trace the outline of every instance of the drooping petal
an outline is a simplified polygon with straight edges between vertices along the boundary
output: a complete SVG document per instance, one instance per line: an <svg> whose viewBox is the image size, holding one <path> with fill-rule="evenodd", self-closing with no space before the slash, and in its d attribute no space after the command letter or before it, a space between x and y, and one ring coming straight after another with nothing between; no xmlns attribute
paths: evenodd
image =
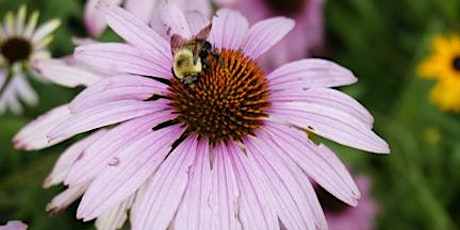
<svg viewBox="0 0 460 230"><path fill-rule="evenodd" d="M367 109L354 99L351 97L337 90L328 88L311 88L306 90L298 89L272 91L270 96L270 100L274 103L281 102L298 102L318 104L326 106L340 110L349 114L357 118L367 125L371 128L374 120L371 114L367 110Z"/></svg>
<svg viewBox="0 0 460 230"><path fill-rule="evenodd" d="M109 5L101 3L98 6L101 11L105 16L107 22L112 29L129 43L149 53L153 56L158 56L158 58L162 60L161 63L172 63L172 57L169 48L169 41L167 41L150 28L144 22L117 6L113 5Z"/></svg>
<svg viewBox="0 0 460 230"><path fill-rule="evenodd" d="M339 160L331 158L332 152L323 151L325 147L318 147L307 138L307 136L297 129L276 124L271 124L267 124L267 131L270 135L274 143L279 146L277 148L281 150L300 166L304 172L324 188L336 197L344 202L356 207L360 194L356 186L349 173Z"/></svg>
<svg viewBox="0 0 460 230"><path fill-rule="evenodd" d="M198 32L207 26L210 22L210 20L204 15L197 11L188 11L184 13L189 26L192 35L193 34L198 34Z"/></svg>
<svg viewBox="0 0 460 230"><path fill-rule="evenodd" d="M137 191L140 187L156 170L162 163L171 147L171 145L180 135L181 129L176 125L158 130L138 139L130 145L120 151L116 156L112 157L111 161L101 174L96 177L84 195L77 211L77 217L87 221L97 217L105 211L126 199Z"/></svg>
<svg viewBox="0 0 460 230"><path fill-rule="evenodd" d="M249 29L249 24L245 17L242 16L239 12L227 9L222 9L216 12L216 16L213 17L212 24L212 29L210 35L209 40L215 47L220 48L225 48L233 50L238 50L242 45L244 39L245 39Z"/></svg>
<svg viewBox="0 0 460 230"><path fill-rule="evenodd" d="M80 65L70 63L63 59L46 59L42 60L34 61L32 65L38 72L41 76L57 84L65 87L88 86L92 85L99 80L103 78L103 76L99 75L92 71Z"/></svg>
<svg viewBox="0 0 460 230"><path fill-rule="evenodd" d="M24 223L18 220L11 220L6 223L6 225L2 225L0 226L0 230L26 230L28 228L27 224Z"/></svg>
<svg viewBox="0 0 460 230"><path fill-rule="evenodd" d="M154 56L135 47L130 45L119 43L102 43L98 44L92 44L80 46L75 49L74 57L78 60L86 64L95 68L100 68L106 70L111 70L115 72L158 77L163 78L167 78L171 77L171 69L167 66L171 66L171 62L165 61L159 56Z"/></svg>
<svg viewBox="0 0 460 230"><path fill-rule="evenodd" d="M130 99L137 100L145 100L155 95L164 95L166 92L167 85L161 83L152 79L145 77L130 75L121 75L118 76L107 78L100 81L93 86L88 88L83 91L73 99L69 107L72 113L77 113L97 105L113 101Z"/></svg>
<svg viewBox="0 0 460 230"><path fill-rule="evenodd" d="M121 229L127 219L127 213L133 202L135 197L135 195L131 195L129 198L122 202L118 205L106 212L101 215L96 219L95 223L95 227L99 230L114 230Z"/></svg>
<svg viewBox="0 0 460 230"><path fill-rule="evenodd" d="M159 0L151 0L147 1L143 0L126 0L124 4L124 8L129 12L134 15L145 23L148 23L151 18L153 13L154 13L155 7L158 4Z"/></svg>
<svg viewBox="0 0 460 230"><path fill-rule="evenodd" d="M228 154L232 154L227 151L222 144L218 144L213 149L211 153L214 157L212 175L212 192L209 204L213 212L213 229L230 230L238 230L243 228L240 221L239 216L240 211L239 204L241 195L238 187L232 166Z"/></svg>
<svg viewBox="0 0 460 230"><path fill-rule="evenodd" d="M85 183L75 186L69 187L65 190L53 198L46 206L46 211L50 213L51 215L55 215L61 212L65 209L76 200L85 192L89 185L89 183Z"/></svg>
<svg viewBox="0 0 460 230"><path fill-rule="evenodd" d="M51 146L64 140L63 138L60 138L49 141L46 135L59 124L70 117L70 112L68 108L68 103L63 105L59 106L42 115L24 127L14 136L13 141L15 149L30 150L38 150L47 147Z"/></svg>
<svg viewBox="0 0 460 230"><path fill-rule="evenodd" d="M278 42L294 27L295 23L292 19L281 17L276 17L257 22L251 27L248 32L245 44L243 44L242 48L244 53L254 59L256 59L272 47Z"/></svg>
<svg viewBox="0 0 460 230"><path fill-rule="evenodd" d="M139 198L140 202L139 212L132 221L132 229L166 229L173 218L182 199L189 180L190 167L194 164L197 152L197 138L193 136L187 138L174 150L167 157L153 176L151 181L148 185L143 196Z"/></svg>
<svg viewBox="0 0 460 230"><path fill-rule="evenodd" d="M122 150L130 146L140 138L152 132L152 128L162 122L167 121L173 118L169 111L156 113L155 115L149 115L133 119L123 123L111 129L101 138L97 140L87 148L85 150L74 163L71 168L67 177L64 182L66 185L73 186L71 185L82 183L96 177L99 173L105 169L116 155Z"/></svg>
<svg viewBox="0 0 460 230"><path fill-rule="evenodd" d="M84 22L86 29L91 36L99 36L105 29L107 25L105 21L104 16L96 7L99 1L101 0L87 0L85 5L84 14ZM119 5L121 4L123 0L104 0L109 4Z"/></svg>
<svg viewBox="0 0 460 230"><path fill-rule="evenodd" d="M52 186L63 182L69 171L71 166L74 162L87 147L102 136L108 131L106 130L100 130L96 132L72 145L63 152L59 157L53 168L52 172L47 176L43 185L44 188L48 188Z"/></svg>
<svg viewBox="0 0 460 230"><path fill-rule="evenodd" d="M351 71L333 62L327 60L311 58L313 59L304 59L286 64L274 70L274 71L267 75L267 78L270 82L270 87L272 90L283 89L289 90L294 89L301 89L317 87L334 87L352 84L358 81Z"/></svg>
<svg viewBox="0 0 460 230"><path fill-rule="evenodd" d="M165 27L168 36L172 36L173 34L177 34L185 38L191 38L192 36L191 32L184 13L177 4L166 4L162 6L160 13L160 19Z"/></svg>
<svg viewBox="0 0 460 230"><path fill-rule="evenodd" d="M48 135L48 138L52 141L57 138L68 138L80 133L94 129L118 123L127 120L149 114L153 113L159 110L159 107L164 108L158 101L146 101L148 102L132 100L121 100L119 101L109 102L94 107L73 115L53 129L51 131Z"/></svg>
<svg viewBox="0 0 460 230"><path fill-rule="evenodd" d="M390 151L387 143L373 132L367 124L355 117L338 109L318 104L295 102L287 102L283 103L277 103L273 104L269 111L272 116L283 120L314 133L337 142L341 144L371 152L378 153L389 153Z"/></svg>
<svg viewBox="0 0 460 230"><path fill-rule="evenodd" d="M211 187L211 168L209 154L210 156L209 143L205 140L200 140L196 154L197 158L195 163L191 169L189 178L189 182L186 189L184 197L179 207L173 224L176 229L200 230L203 229L212 229L212 211L208 204L208 199L212 192Z"/></svg>
<svg viewBox="0 0 460 230"><path fill-rule="evenodd" d="M13 83L16 88L17 94L18 97L27 104L30 105L36 105L38 102L38 96L34 89L30 86L29 82L25 79L27 77L22 74L18 74L13 80Z"/></svg>
<svg viewBox="0 0 460 230"><path fill-rule="evenodd" d="M291 160L282 159L284 153L280 153L280 149L270 143L267 138L263 133L258 133L257 138L249 138L244 142L248 149L248 156L255 164L260 171L260 175L267 181L268 191L273 191L273 203L274 203L281 222L289 229L314 229L314 223L315 219L310 209L310 205L305 193L310 192L314 193L313 189L305 191L301 185L303 183L310 183L307 178L302 172L299 179L293 176L300 176L292 173L298 166ZM300 178L306 181L298 183Z"/></svg>
<svg viewBox="0 0 460 230"><path fill-rule="evenodd" d="M240 197L238 201L238 205L239 211L237 215L245 229L270 229L277 230L280 228L277 214L274 209L275 204L271 203L268 201L272 195L268 190L267 186L263 182L263 181L251 165L253 162L237 147L235 143L230 142L228 144L226 153L230 158L235 176L240 192Z"/></svg>

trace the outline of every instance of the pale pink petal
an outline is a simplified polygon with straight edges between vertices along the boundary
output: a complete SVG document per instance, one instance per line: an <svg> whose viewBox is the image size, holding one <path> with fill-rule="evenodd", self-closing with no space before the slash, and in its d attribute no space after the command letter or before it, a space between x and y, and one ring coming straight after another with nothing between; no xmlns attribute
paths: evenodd
<svg viewBox="0 0 460 230"><path fill-rule="evenodd" d="M171 35L176 34L180 35L185 38L191 38L192 36L191 32L184 13L179 7L177 4L166 4L161 7L160 14L160 18L165 27L168 36L173 36Z"/></svg>
<svg viewBox="0 0 460 230"><path fill-rule="evenodd" d="M158 130L140 138L126 148L122 149L116 156L112 157L112 160L100 175L97 176L84 195L77 211L77 217L87 221L95 218L117 204L126 199L140 188L140 187L156 170L162 163L171 147L171 145L180 135L181 128L177 125ZM170 157L176 156L173 151Z"/></svg>
<svg viewBox="0 0 460 230"><path fill-rule="evenodd" d="M212 24L212 29L210 35L209 40L215 47L220 48L225 48L233 50L238 50L242 45L244 39L245 39L249 29L249 24L245 17L242 16L239 12L227 9L222 9L216 12L216 16L213 17Z"/></svg>
<svg viewBox="0 0 460 230"><path fill-rule="evenodd" d="M139 75L153 76L163 78L168 78L172 75L170 67L172 62L166 62L159 56L154 56L135 47L127 44L117 43L102 43L100 44L91 44L78 47L75 50L74 57L78 60L86 64L95 68L99 68L105 70L111 70L115 72Z"/></svg>
<svg viewBox="0 0 460 230"><path fill-rule="evenodd" d="M273 141L278 145L278 149L282 150L286 154L301 167L304 172L324 188L336 197L344 202L353 206L357 205L360 194L348 171L338 159L333 159L329 156L334 153L324 151L323 147L318 147L307 138L306 134L294 128L282 126L284 125L267 124L267 129Z"/></svg>
<svg viewBox="0 0 460 230"><path fill-rule="evenodd" d="M184 13L189 26L192 35L193 34L198 34L199 32L200 31L208 25L209 25L210 21L206 16L201 13L197 11L188 11Z"/></svg>
<svg viewBox="0 0 460 230"><path fill-rule="evenodd" d="M63 59L44 59L42 60L34 61L32 65L38 72L41 76L57 84L65 87L88 86L93 84L99 80L103 78L103 77L89 70L77 65L73 65L65 60Z"/></svg>
<svg viewBox="0 0 460 230"><path fill-rule="evenodd" d="M223 153L229 156L232 163L235 176L240 192L240 198L238 202L239 210L238 216L244 229L270 229L277 230L280 228L278 218L274 208L275 204L269 202L269 198L272 194L268 191L268 189L260 175L256 175L256 170L251 166L253 162L247 157L243 151L237 147L235 143L229 142L227 148L227 152Z"/></svg>
<svg viewBox="0 0 460 230"><path fill-rule="evenodd" d="M65 190L53 198L46 206L46 211L51 213L49 214L54 215L55 215L61 212L80 197L87 189L89 185L89 183L86 183L78 185L70 187L69 187Z"/></svg>
<svg viewBox="0 0 460 230"><path fill-rule="evenodd" d="M242 47L244 53L254 59L256 59L268 50L278 42L294 27L295 23L292 19L281 17L276 17L274 18L267 19L258 22L250 28L249 32L248 32L245 44Z"/></svg>
<svg viewBox="0 0 460 230"><path fill-rule="evenodd" d="M214 157L212 175L212 193L210 199L209 205L213 212L213 229L228 230L236 230L243 229L238 215L240 212L239 204L241 196L230 160L227 151L225 151L223 144L218 144L212 149L212 154Z"/></svg>
<svg viewBox="0 0 460 230"><path fill-rule="evenodd" d="M100 81L93 86L88 88L83 91L73 99L69 106L72 113L77 113L98 105L104 103L113 101L129 99L138 100L145 100L155 95L165 95L167 86L164 84L150 78L132 75L122 75L118 76L107 78Z"/></svg>
<svg viewBox="0 0 460 230"><path fill-rule="evenodd" d="M141 197L139 211L137 218L132 220L132 229L166 229L174 217L178 207L182 200L189 178L190 168L194 163L197 153L197 140L194 136L185 139L176 149L169 154L155 173L143 196Z"/></svg>
<svg viewBox="0 0 460 230"><path fill-rule="evenodd" d="M172 59L169 42L163 38L154 31L146 24L131 14L119 7L113 5L99 4L99 8L105 16L107 22L112 29L129 43L150 54L153 56L157 56L162 61L159 63L171 63Z"/></svg>
<svg viewBox="0 0 460 230"><path fill-rule="evenodd" d="M63 138L56 139L48 142L47 134L59 124L70 117L70 112L66 103L53 109L34 120L21 129L13 138L14 147L17 149L28 150L37 150L51 146L64 140Z"/></svg>
<svg viewBox="0 0 460 230"><path fill-rule="evenodd" d="M333 87L347 85L357 82L357 80L351 71L331 61L320 59L315 59L305 59L289 63L282 66L267 75L267 78L270 82L270 87L272 90L283 89L291 90L292 89L301 89L317 87Z"/></svg>
<svg viewBox="0 0 460 230"><path fill-rule="evenodd" d="M274 103L269 109L270 114L275 118L283 120L302 128L319 135L337 142L341 144L371 152L378 153L389 153L390 151L387 143L373 132L367 124L355 117L338 109L318 104L295 102L286 102L284 103Z"/></svg>
<svg viewBox="0 0 460 230"><path fill-rule="evenodd" d="M105 21L104 16L101 12L96 9L96 6L100 0L87 0L85 5L84 14L84 22L86 29L91 36L99 36L105 29L107 25ZM104 0L109 4L119 5L121 4L123 0Z"/></svg>
<svg viewBox="0 0 460 230"><path fill-rule="evenodd" d="M56 127L48 134L48 138L52 141L57 138L68 138L80 133L121 122L127 120L156 112L164 107L157 101L151 101L120 100L99 105L77 114L72 115L71 117L60 124Z"/></svg>
<svg viewBox="0 0 460 230"><path fill-rule="evenodd" d="M110 130L101 138L97 140L86 149L73 164L64 183L71 186L72 185L82 183L96 177L102 171L107 167L114 157L116 155L122 150L133 144L135 142L140 138L152 132L152 128L162 122L172 119L173 115L168 111L164 111L130 120L115 127Z"/></svg>
<svg viewBox="0 0 460 230"><path fill-rule="evenodd" d="M211 229L212 219L212 211L208 204L208 199L212 192L211 187L211 168L209 154L210 156L209 147L209 143L205 140L200 140L196 154L197 158L195 163L190 172L189 181L190 181L187 186L184 197L177 211L176 217L174 219L173 225L175 229L183 229L194 230Z"/></svg>
<svg viewBox="0 0 460 230"><path fill-rule="evenodd" d="M2 89L6 81L7 77L7 73L4 69L0 69L0 89ZM1 97L1 93L0 95Z"/></svg>
<svg viewBox="0 0 460 230"><path fill-rule="evenodd" d="M316 219L311 210L312 208L308 199L308 193L316 195L306 176L299 170L297 165L291 160L285 158L285 153L276 146L272 145L265 134L258 132L257 138L249 138L244 142L248 149L248 158L254 162L259 169L261 177L264 177L267 182L268 190L274 193L272 202L277 206L276 208L281 222L289 229L314 229L314 223ZM319 212L322 213L322 209L318 206ZM323 213L322 220L325 221ZM319 205L318 200L316 205ZM306 188L309 190L304 190Z"/></svg>
<svg viewBox="0 0 460 230"><path fill-rule="evenodd" d="M118 205L106 212L102 214L96 219L95 223L95 227L99 230L114 230L121 229L126 221L128 216L127 217L127 213L133 202L135 197L135 195L131 195L129 198L122 202Z"/></svg>
<svg viewBox="0 0 460 230"><path fill-rule="evenodd" d="M57 184L62 183L66 176L67 176L71 166L74 162L87 147L102 136L108 131L106 130L100 130L96 132L72 145L63 152L59 157L53 168L52 172L47 176L43 185L44 188L48 188L52 186Z"/></svg>
<svg viewBox="0 0 460 230"><path fill-rule="evenodd" d="M149 1L141 0L126 0L124 4L124 8L129 12L141 20L145 23L148 23L151 18L156 6L160 0L147 0Z"/></svg>
<svg viewBox="0 0 460 230"><path fill-rule="evenodd" d="M26 224L22 222L17 220L12 220L14 221L8 221L6 225L4 225L0 226L0 230L26 230L28 228L27 224Z"/></svg>
<svg viewBox="0 0 460 230"><path fill-rule="evenodd" d="M374 120L371 114L367 110L367 109L354 99L351 97L337 90L328 88L313 88L305 90L300 89L282 90L272 91L269 100L274 103L281 102L299 102L319 104L337 109L347 113L359 119L366 124L371 128Z"/></svg>

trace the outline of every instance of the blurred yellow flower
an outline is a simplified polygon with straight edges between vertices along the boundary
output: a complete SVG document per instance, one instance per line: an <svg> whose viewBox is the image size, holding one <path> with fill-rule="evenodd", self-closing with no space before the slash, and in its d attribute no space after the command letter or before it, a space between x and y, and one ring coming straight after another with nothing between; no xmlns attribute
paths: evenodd
<svg viewBox="0 0 460 230"><path fill-rule="evenodd" d="M420 63L417 69L418 74L424 78L438 80L430 95L430 100L444 111L460 112L460 37L456 35L444 36L438 35L433 38L431 46L432 51L430 55Z"/></svg>

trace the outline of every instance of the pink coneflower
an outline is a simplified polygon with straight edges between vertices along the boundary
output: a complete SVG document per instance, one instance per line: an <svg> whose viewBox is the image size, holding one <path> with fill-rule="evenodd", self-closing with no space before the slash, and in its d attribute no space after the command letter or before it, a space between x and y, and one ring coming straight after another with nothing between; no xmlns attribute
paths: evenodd
<svg viewBox="0 0 460 230"><path fill-rule="evenodd" d="M263 66L268 70L272 70L283 64L296 60L310 56L315 51L320 51L323 49L324 39L323 7L325 0L234 0L213 0L219 5L223 5L230 6L241 11L243 15L247 17L250 23L254 23L261 20L278 16L283 16L295 19L296 25L289 34L262 57L260 61Z"/></svg>
<svg viewBox="0 0 460 230"><path fill-rule="evenodd" d="M30 68L30 64L32 61L49 58L50 54L47 48L48 44L52 41L52 37L51 33L60 25L60 20L52 20L36 28L39 14L36 10L31 15L26 23L26 6L21 6L15 16L12 12L7 13L3 24L0 24L0 114L3 114L8 109L15 114L20 114L23 110L20 100L29 105L35 105L38 101L38 96L28 82L29 76L34 76Z"/></svg>
<svg viewBox="0 0 460 230"><path fill-rule="evenodd" d="M196 0L192 1L182 0L105 0L106 3L118 5L123 5L124 8L146 23L150 22L155 15L158 14L157 9L160 5L164 4L167 2L173 2L180 5L184 9L198 11L204 14L209 15L211 11L210 0ZM102 14L96 9L96 6L100 0L87 0L85 8L84 16L84 20L85 26L88 32L92 36L97 36L101 34L105 29L107 25Z"/></svg>
<svg viewBox="0 0 460 230"><path fill-rule="evenodd" d="M317 192L319 199L325 213L330 230L369 230L374 229L376 217L379 209L378 205L371 195L371 182L368 177L361 175L356 177L356 183L362 195L359 204L355 207L351 207L340 201L323 189L319 189Z"/></svg>
<svg viewBox="0 0 460 230"><path fill-rule="evenodd" d="M292 20L282 17L267 19L250 26L246 19L237 12L225 9L219 10L213 19L208 41L212 45L211 54L194 60L204 65L196 80L187 85L172 75L173 59L170 42L136 18L117 6L100 4L100 9L110 27L128 42L124 43L92 44L78 47L75 52L76 58L96 68L111 69L124 74L103 79L85 89L69 105L70 116L54 128L48 135L51 141L58 139L62 140L87 131L107 127L96 132L63 155L49 181L61 171L68 189L53 200L48 207L51 211L59 211L83 194L76 216L85 221L96 219L121 227L129 210L132 229L280 229L280 222L289 229L327 229L327 223L308 177L312 178L329 192L347 204L355 206L360 196L358 189L344 166L331 150L322 144L316 144L307 138L307 131L356 148L378 153L389 153L388 145L372 131L373 118L364 107L350 97L336 90L327 88L354 83L356 79L350 71L329 61L317 59L304 59L284 65L269 74L264 73L255 60L277 43L295 25ZM167 35L187 39L205 36L209 23L207 19L186 14L175 5L166 5L161 11L161 18Z"/></svg>
<svg viewBox="0 0 460 230"><path fill-rule="evenodd" d="M8 221L6 225L0 225L0 230L26 230L28 226L22 222L20 221L15 220L13 221Z"/></svg>

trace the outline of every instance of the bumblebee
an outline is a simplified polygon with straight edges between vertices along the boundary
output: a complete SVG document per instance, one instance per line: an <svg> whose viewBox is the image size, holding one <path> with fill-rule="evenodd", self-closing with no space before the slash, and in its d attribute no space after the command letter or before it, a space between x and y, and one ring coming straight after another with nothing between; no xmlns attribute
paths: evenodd
<svg viewBox="0 0 460 230"><path fill-rule="evenodd" d="M198 80L202 72L210 68L207 59L210 55L220 61L218 54L213 49L211 43L206 40L211 30L211 23L208 26L204 28L195 36L191 39L187 40L177 34L172 35L171 40L171 48L173 56L173 61L172 74L184 84L193 87L195 82Z"/></svg>

